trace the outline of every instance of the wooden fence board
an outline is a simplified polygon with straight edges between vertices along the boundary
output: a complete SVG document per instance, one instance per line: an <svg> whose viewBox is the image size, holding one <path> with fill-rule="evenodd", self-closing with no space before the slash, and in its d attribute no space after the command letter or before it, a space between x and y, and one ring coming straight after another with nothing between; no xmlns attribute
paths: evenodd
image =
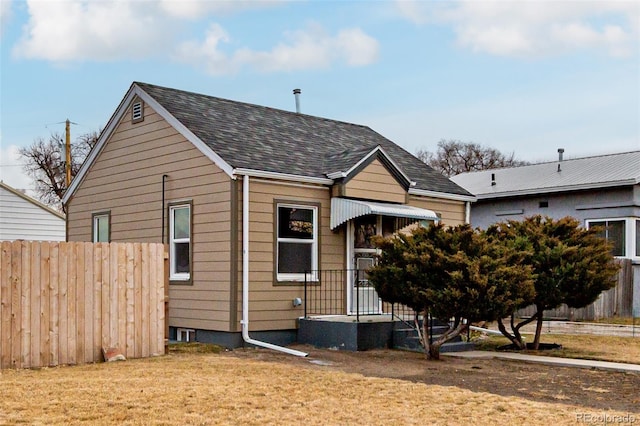
<svg viewBox="0 0 640 426"><path fill-rule="evenodd" d="M31 250L30 268L31 272L30 283L31 303L29 311L31 312L30 335L31 356L28 361L26 368L40 366L41 338L40 328L41 316L41 246L40 241L30 244Z"/></svg>
<svg viewBox="0 0 640 426"><path fill-rule="evenodd" d="M142 311L141 319L142 327L142 357L144 358L149 356L149 305L150 261L150 253L148 244L142 244L142 301L141 307Z"/></svg>
<svg viewBox="0 0 640 426"><path fill-rule="evenodd" d="M630 317L632 314L632 309L634 297L640 299L640 295L634 295L633 288L633 267L631 259L617 259L616 261L621 265L616 280L616 285L612 288L602 293L595 302L583 308L576 309L570 308L564 304L555 309L544 311L544 318L557 319L582 320L590 321L617 316L624 317ZM518 311L517 315L521 317L529 317L535 314L536 310L535 306L530 306Z"/></svg>
<svg viewBox="0 0 640 426"><path fill-rule="evenodd" d="M51 245L50 256L49 307L50 305L49 312L50 317L49 326L49 332L50 336L49 345L49 365L53 366L59 364L58 352L59 336L59 311L58 296L60 276L59 259L59 243L55 242Z"/></svg>
<svg viewBox="0 0 640 426"><path fill-rule="evenodd" d="M126 357L135 357L135 316L134 312L135 304L134 268L134 252L135 246L129 243L126 247L126 267L125 272L126 294L126 310L125 314L126 328Z"/></svg>
<svg viewBox="0 0 640 426"><path fill-rule="evenodd" d="M157 264L156 245L149 246L150 252L149 296L149 348L151 356L159 353L158 345L156 339L158 315L157 316L158 306L157 293L154 289L157 284L157 276L158 266Z"/></svg>
<svg viewBox="0 0 640 426"><path fill-rule="evenodd" d="M48 366L50 362L50 354L49 350L50 344L50 333L49 329L50 315L49 316L50 308L50 292L49 288L50 284L50 245L43 243L41 246L41 254L42 258L41 267L41 279L40 283L41 295L41 310L40 333L41 337L40 344L40 362L37 366Z"/></svg>
<svg viewBox="0 0 640 426"><path fill-rule="evenodd" d="M30 331L31 319L31 309L28 308L32 306L31 295L31 245L25 241L21 241L21 285L22 292L21 297L22 314L21 319L21 358L19 368L29 367L31 363L31 335Z"/></svg>
<svg viewBox="0 0 640 426"><path fill-rule="evenodd" d="M134 295L135 299L134 304L134 319L135 328L134 342L135 348L134 356L137 358L142 357L142 292L142 248L140 243L135 243L134 246L135 250L134 257Z"/></svg>
<svg viewBox="0 0 640 426"><path fill-rule="evenodd" d="M0 242L0 368L27 368L101 361L103 347L117 347L130 358L160 354L166 338L164 308L165 281L164 246L160 244L142 243L72 243L16 241Z"/></svg>
<svg viewBox="0 0 640 426"><path fill-rule="evenodd" d="M74 252L75 260L74 264L76 281L75 282L75 300L77 300L75 308L75 363L84 363L84 354L85 324L84 320L85 316L85 303L86 301L84 288L85 260L85 243L76 243Z"/></svg>
<svg viewBox="0 0 640 426"><path fill-rule="evenodd" d="M2 324L0 324L0 337L3 343L0 352L0 368L10 368L11 328L11 265L11 260L12 252L10 242L2 242L2 249L1 253L3 257L1 264L0 278L2 281L0 287L0 306L2 310L0 317Z"/></svg>
<svg viewBox="0 0 640 426"><path fill-rule="evenodd" d="M101 355L100 353L102 345L102 294L103 288L102 265L102 243L94 244L94 262L93 266L94 270L94 275L93 282L91 283L94 294L94 308L93 335L94 339L92 359L99 360Z"/></svg>
<svg viewBox="0 0 640 426"><path fill-rule="evenodd" d="M76 264L78 244L67 243L67 251L68 255L67 260L68 269L67 290L67 341L68 342L66 355L68 364L77 364L77 326L78 320L76 312L79 299L77 297L77 271Z"/></svg>
<svg viewBox="0 0 640 426"><path fill-rule="evenodd" d="M68 257L68 250L69 245L63 242L58 245L59 272L58 293L57 295L58 329L57 347L57 362L54 364L68 364L68 326L68 305L67 301L69 280Z"/></svg>
<svg viewBox="0 0 640 426"><path fill-rule="evenodd" d="M21 251L22 246L19 241L12 242L11 267L11 335L12 339L11 346L11 367L15 368L19 368L21 363L21 346L22 342L21 335L21 322L22 318L21 309L22 296L21 283L22 268Z"/></svg>

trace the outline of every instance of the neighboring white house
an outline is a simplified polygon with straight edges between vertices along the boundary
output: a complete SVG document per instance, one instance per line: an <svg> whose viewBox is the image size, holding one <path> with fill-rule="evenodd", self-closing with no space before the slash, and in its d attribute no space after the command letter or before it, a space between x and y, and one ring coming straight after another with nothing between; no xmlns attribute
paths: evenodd
<svg viewBox="0 0 640 426"><path fill-rule="evenodd" d="M39 241L66 241L66 223L65 216L59 212L28 196L0 181L0 241L26 240Z"/></svg>

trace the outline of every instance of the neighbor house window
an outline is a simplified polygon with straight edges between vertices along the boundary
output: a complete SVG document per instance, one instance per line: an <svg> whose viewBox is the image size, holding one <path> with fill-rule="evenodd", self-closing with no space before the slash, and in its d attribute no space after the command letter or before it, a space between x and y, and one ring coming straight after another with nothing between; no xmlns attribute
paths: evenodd
<svg viewBox="0 0 640 426"><path fill-rule="evenodd" d="M92 215L92 225L93 233L92 242L110 242L110 212L104 212L102 213L96 213Z"/></svg>
<svg viewBox="0 0 640 426"><path fill-rule="evenodd" d="M284 204L277 204L277 249L276 260L278 281L304 281L306 272L315 271L318 264L317 207L311 206Z"/></svg>
<svg viewBox="0 0 640 426"><path fill-rule="evenodd" d="M626 233L625 225L626 221L623 219L618 220L597 220L588 222L588 228L600 227L599 235L607 240L612 246L612 255L617 256L626 256L626 241L625 237Z"/></svg>
<svg viewBox="0 0 640 426"><path fill-rule="evenodd" d="M188 281L191 276L191 204L180 204L178 205L173 205L169 207L169 225L170 229L169 233L170 253L170 280L177 281Z"/></svg>

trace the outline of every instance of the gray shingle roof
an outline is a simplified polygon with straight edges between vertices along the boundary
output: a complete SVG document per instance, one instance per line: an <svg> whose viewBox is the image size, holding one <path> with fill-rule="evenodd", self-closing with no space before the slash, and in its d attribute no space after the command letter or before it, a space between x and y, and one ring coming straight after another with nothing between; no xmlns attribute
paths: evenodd
<svg viewBox="0 0 640 426"><path fill-rule="evenodd" d="M144 83L136 82L135 84L155 100L226 162L233 167L311 177L325 178L328 173L347 169L379 145L399 165L412 181L416 181L416 189L466 196L471 196L467 191L432 169L408 152L368 127L349 123L208 96Z"/></svg>
<svg viewBox="0 0 640 426"><path fill-rule="evenodd" d="M452 177L453 181L462 186L475 195L480 199L486 199L510 196L554 192L561 192L618 186L633 185L640 183L640 151L629 152L572 159L511 168L489 170L465 173ZM495 185L491 184L491 174L495 175Z"/></svg>

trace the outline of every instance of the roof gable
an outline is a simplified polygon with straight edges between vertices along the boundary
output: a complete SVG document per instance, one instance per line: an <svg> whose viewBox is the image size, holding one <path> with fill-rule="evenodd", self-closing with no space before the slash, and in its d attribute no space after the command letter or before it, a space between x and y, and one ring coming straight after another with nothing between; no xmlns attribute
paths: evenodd
<svg viewBox="0 0 640 426"><path fill-rule="evenodd" d="M233 178L237 175L256 171L275 177L286 177L292 179L305 179L320 183L331 184L333 180L326 176L335 172L349 172L351 166L378 147L407 181L415 183L415 188L446 198L450 196L473 198L468 192L431 168L402 148L365 126L218 98L210 96L142 83L134 82L101 135L98 142L65 195L63 202L68 201L107 140L134 97L138 96L173 126L217 165Z"/></svg>
<svg viewBox="0 0 640 426"><path fill-rule="evenodd" d="M379 160L396 180L406 188L416 185L392 158L385 152L383 148L378 145L373 150L369 150L362 158L357 158L358 154L361 154L361 150L356 150L352 152L345 151L341 166L340 161L340 157L336 155L331 155L331 166L336 167L340 167L345 170L341 170L327 173L327 177L334 179L344 179L345 183L354 177L375 160Z"/></svg>

